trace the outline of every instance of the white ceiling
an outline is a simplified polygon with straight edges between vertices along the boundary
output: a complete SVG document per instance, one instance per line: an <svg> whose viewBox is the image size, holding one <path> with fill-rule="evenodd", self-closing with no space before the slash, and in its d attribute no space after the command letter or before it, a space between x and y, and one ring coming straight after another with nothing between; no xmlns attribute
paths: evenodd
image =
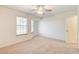
<svg viewBox="0 0 79 59"><path fill-rule="evenodd" d="M52 15L63 12L68 11L74 11L78 8L77 7L76 5L50 5L53 10L52 12L46 12L45 15ZM32 10L35 8L35 5L6 5L6 7L14 9L27 13L34 15L41 16L37 14Z"/></svg>

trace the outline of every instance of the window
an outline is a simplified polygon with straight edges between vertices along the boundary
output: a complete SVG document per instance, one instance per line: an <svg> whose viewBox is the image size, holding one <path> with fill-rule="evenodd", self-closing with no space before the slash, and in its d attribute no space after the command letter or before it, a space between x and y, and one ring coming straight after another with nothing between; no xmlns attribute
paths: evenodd
<svg viewBox="0 0 79 59"><path fill-rule="evenodd" d="M16 35L26 34L27 32L27 19L23 17L17 17L16 22Z"/></svg>
<svg viewBox="0 0 79 59"><path fill-rule="evenodd" d="M31 32L35 31L34 30L34 22L35 21L31 20Z"/></svg>

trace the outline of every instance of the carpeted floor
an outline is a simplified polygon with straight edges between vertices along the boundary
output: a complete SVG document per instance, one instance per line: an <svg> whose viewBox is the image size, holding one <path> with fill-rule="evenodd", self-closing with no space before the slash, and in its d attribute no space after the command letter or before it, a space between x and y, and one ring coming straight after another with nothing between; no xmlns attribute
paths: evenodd
<svg viewBox="0 0 79 59"><path fill-rule="evenodd" d="M66 47L66 43L63 41L61 41L53 39L46 38L38 36L39 37L36 37L31 40L30 40L20 43L13 45L3 48L0 48L0 53L5 54L11 54L9 53L14 54L14 53L21 54L26 54L24 53L29 54L53 54L51 53L56 54L59 53L57 54L61 53L63 54L64 53L68 53L72 54L75 53L79 53L79 50L77 49L72 48L68 48Z"/></svg>

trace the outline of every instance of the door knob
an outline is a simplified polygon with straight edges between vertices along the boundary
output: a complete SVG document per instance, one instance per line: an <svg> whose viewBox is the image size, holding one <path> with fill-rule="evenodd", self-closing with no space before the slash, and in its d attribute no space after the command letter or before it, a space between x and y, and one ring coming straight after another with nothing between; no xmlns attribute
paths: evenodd
<svg viewBox="0 0 79 59"><path fill-rule="evenodd" d="M68 32L68 30L65 31Z"/></svg>

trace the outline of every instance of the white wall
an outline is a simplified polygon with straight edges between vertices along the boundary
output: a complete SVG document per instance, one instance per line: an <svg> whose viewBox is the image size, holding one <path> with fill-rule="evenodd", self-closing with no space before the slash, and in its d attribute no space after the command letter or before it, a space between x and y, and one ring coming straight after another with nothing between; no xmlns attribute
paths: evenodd
<svg viewBox="0 0 79 59"><path fill-rule="evenodd" d="M11 9L0 6L0 47L8 46L9 45L19 42L30 39L33 37L32 33L31 35L29 31L28 35L16 36L16 18L17 16L21 16L26 17L30 20L30 16L29 16L22 12ZM31 16L31 18L32 18L32 17ZM29 23L28 22L28 24L29 24ZM29 29L28 28L28 30L29 30Z"/></svg>
<svg viewBox="0 0 79 59"><path fill-rule="evenodd" d="M79 47L79 5L77 9L78 19L78 49Z"/></svg>
<svg viewBox="0 0 79 59"><path fill-rule="evenodd" d="M66 25L66 18L70 16L75 14L75 12L73 11L69 11L71 12L66 12L58 14L57 15L45 18L39 21L39 34L46 37L53 38L66 41L66 30L65 25L66 27L65 23Z"/></svg>
<svg viewBox="0 0 79 59"><path fill-rule="evenodd" d="M78 18L78 40L79 38L79 5L77 10Z"/></svg>

